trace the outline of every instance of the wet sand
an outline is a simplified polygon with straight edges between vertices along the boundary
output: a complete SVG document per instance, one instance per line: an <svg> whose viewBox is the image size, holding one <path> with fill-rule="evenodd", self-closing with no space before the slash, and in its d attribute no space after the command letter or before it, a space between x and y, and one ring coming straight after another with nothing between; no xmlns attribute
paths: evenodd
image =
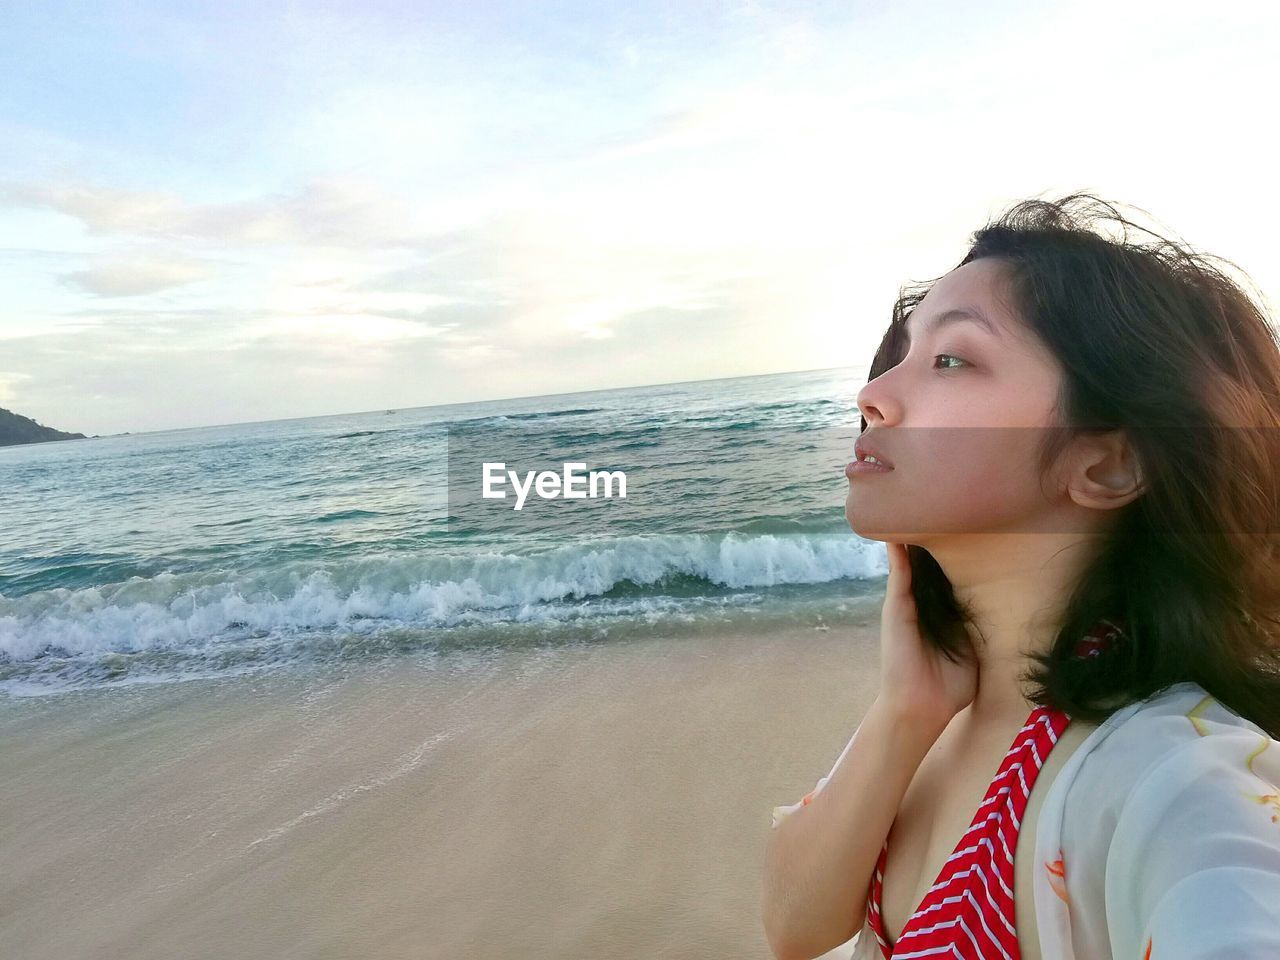
<svg viewBox="0 0 1280 960"><path fill-rule="evenodd" d="M847 623L745 632L741 629L554 649L495 652L482 663L455 670L447 659L413 659L0 702L0 956L29 960L198 958L468 958L735 958L771 958L758 913L772 806L795 801L826 773L874 696L878 663L878 606Z"/></svg>

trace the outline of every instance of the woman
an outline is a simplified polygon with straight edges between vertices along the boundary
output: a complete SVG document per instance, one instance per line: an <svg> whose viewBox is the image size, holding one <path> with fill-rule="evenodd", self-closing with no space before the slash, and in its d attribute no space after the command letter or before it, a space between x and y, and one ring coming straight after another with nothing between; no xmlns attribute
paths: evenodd
<svg viewBox="0 0 1280 960"><path fill-rule="evenodd" d="M1280 579L1280 345L1262 310L1208 258L1157 236L1154 244L1130 240L1132 223L1098 198L1078 193L1056 202L1025 201L979 231L957 269L900 297L858 401L863 417L856 462L850 464L846 516L856 534L886 543L890 566L881 622L881 680L877 697L826 777L797 803L775 808L762 905L766 936L779 960L816 957L852 939L854 958L939 956L1066 960L1280 957ZM1118 238L1097 229L1109 221L1121 226Z"/></svg>

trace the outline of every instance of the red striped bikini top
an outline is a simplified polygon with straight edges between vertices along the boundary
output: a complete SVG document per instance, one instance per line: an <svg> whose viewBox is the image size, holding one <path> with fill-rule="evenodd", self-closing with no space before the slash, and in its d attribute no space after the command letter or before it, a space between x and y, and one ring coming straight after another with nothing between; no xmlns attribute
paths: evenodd
<svg viewBox="0 0 1280 960"><path fill-rule="evenodd" d="M872 877L867 917L885 958L950 954L963 960L997 957L1020 960L1015 925L1013 862L1018 833L1031 790L1048 754L1071 720L1065 712L1047 707L1034 708L1001 763L970 825L893 945L889 945L880 912L887 848L887 837ZM1083 658L1098 655L1121 630L1122 621L1101 621L1078 642L1075 653Z"/></svg>

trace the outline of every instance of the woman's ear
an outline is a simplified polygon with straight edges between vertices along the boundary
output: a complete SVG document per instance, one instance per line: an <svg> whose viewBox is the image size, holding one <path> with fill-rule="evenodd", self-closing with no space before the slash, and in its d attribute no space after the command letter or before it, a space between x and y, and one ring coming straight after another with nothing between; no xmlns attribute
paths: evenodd
<svg viewBox="0 0 1280 960"><path fill-rule="evenodd" d="M1075 438L1069 473L1066 482L1067 492L1076 503L1095 509L1116 509L1132 502L1147 491L1146 479L1135 451L1124 431L1118 429L1101 433L1083 434Z"/></svg>

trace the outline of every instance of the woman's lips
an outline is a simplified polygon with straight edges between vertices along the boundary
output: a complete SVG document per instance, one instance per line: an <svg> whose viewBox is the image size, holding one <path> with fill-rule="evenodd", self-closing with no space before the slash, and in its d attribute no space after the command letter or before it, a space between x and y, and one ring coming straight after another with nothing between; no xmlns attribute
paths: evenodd
<svg viewBox="0 0 1280 960"><path fill-rule="evenodd" d="M846 465L845 474L847 478L852 479L856 477L892 472L892 468L879 464L867 461L852 460Z"/></svg>

